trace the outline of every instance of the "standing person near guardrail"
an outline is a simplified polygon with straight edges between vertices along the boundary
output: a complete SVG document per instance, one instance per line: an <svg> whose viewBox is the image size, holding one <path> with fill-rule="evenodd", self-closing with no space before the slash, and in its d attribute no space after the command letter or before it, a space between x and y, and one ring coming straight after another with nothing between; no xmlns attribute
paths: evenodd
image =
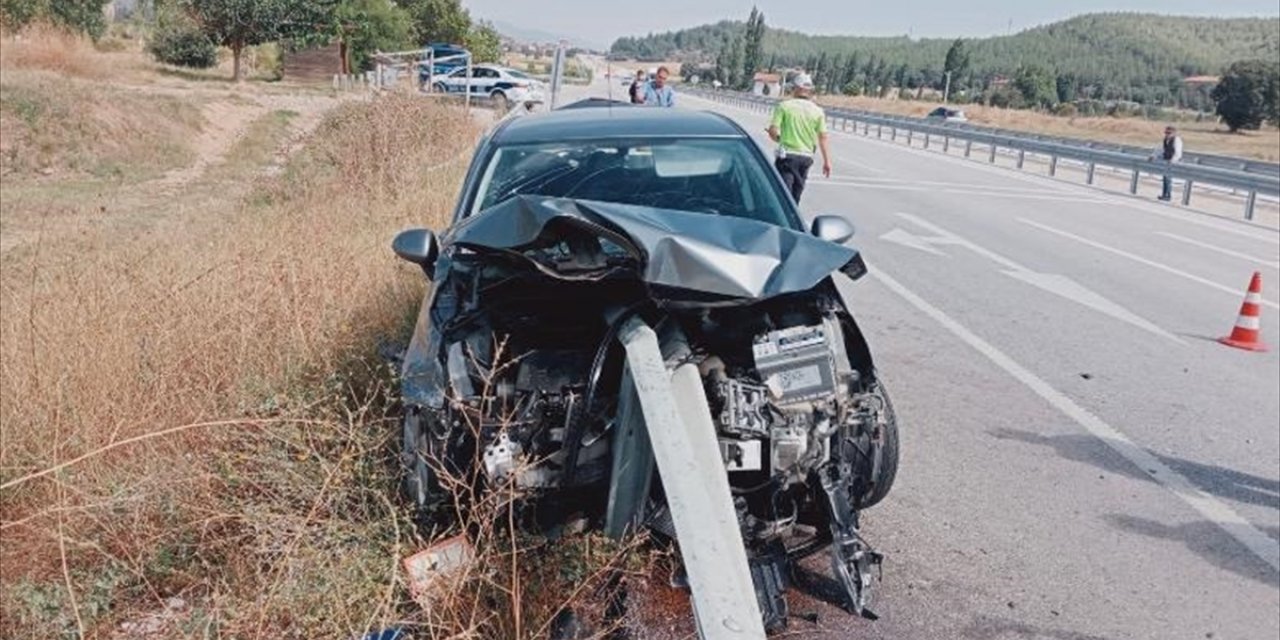
<svg viewBox="0 0 1280 640"><path fill-rule="evenodd" d="M812 99L814 84L812 79L807 73L799 73L793 80L793 98L781 101L774 109L767 132L772 141L777 143L775 166L798 205L816 152L820 150L822 155L822 172L825 178L830 176L831 168L825 112Z"/></svg>
<svg viewBox="0 0 1280 640"><path fill-rule="evenodd" d="M630 85L629 90L630 103L639 104L643 102L644 95L643 94L645 83L645 77L646 75L644 70L637 70L633 81Z"/></svg>
<svg viewBox="0 0 1280 640"><path fill-rule="evenodd" d="M1176 128L1170 125L1165 128L1163 140L1161 146L1157 148L1148 159L1153 160L1158 157L1170 164L1178 162L1182 159L1183 151L1183 141L1177 134ZM1158 199L1164 201L1170 201L1172 197L1172 177L1166 173L1162 178L1162 192Z"/></svg>
<svg viewBox="0 0 1280 640"><path fill-rule="evenodd" d="M674 91L666 82L670 72L666 66L659 66L652 81L645 84L641 103L647 106L668 107L674 107Z"/></svg>

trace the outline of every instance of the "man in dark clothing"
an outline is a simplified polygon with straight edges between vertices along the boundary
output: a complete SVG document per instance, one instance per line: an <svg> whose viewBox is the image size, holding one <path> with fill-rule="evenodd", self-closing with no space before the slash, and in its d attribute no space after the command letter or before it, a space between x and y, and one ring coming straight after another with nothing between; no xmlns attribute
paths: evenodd
<svg viewBox="0 0 1280 640"><path fill-rule="evenodd" d="M629 88L630 103L637 104L643 103L645 86L646 85L645 72L642 70L638 70L632 83Z"/></svg>
<svg viewBox="0 0 1280 640"><path fill-rule="evenodd" d="M1164 138L1161 145L1152 154L1149 159L1153 160L1158 157L1166 163L1171 164L1181 161L1183 153L1183 143L1174 126L1167 126L1164 133ZM1162 191L1159 199L1163 201L1170 201L1172 194L1172 177L1166 173L1162 178Z"/></svg>

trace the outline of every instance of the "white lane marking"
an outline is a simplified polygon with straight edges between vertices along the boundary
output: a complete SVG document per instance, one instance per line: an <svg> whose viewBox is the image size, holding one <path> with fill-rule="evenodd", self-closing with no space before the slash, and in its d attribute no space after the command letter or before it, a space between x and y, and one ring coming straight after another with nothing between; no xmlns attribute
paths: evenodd
<svg viewBox="0 0 1280 640"><path fill-rule="evenodd" d="M895 228L879 237L882 240L895 243L906 247L915 249L939 256L946 257L950 256L936 249L932 245L932 241L937 240L923 237L913 234L901 228Z"/></svg>
<svg viewBox="0 0 1280 640"><path fill-rule="evenodd" d="M1237 513L1229 506L1199 489L1148 451L1138 446L1124 434L1087 410L1002 352L877 268L869 267L870 275L908 303L937 322L966 344L974 349L1134 465L1143 473L1168 490L1186 504L1227 533L1274 570L1280 570L1280 545Z"/></svg>
<svg viewBox="0 0 1280 640"><path fill-rule="evenodd" d="M1280 261L1272 261L1227 249L1175 234L1166 232L1156 232L1156 234L1189 244L1213 251L1221 254L1238 258L1280 270Z"/></svg>
<svg viewBox="0 0 1280 640"><path fill-rule="evenodd" d="M1183 340L1155 324L1096 293L1066 276L1056 274L1038 273L1011 260L911 214L898 212L898 216L908 220L938 235L943 241L962 246L1005 267L1005 274L1016 279L1154 334L1180 344L1186 344Z"/></svg>
<svg viewBox="0 0 1280 640"><path fill-rule="evenodd" d="M950 243L962 246L1000 265L1010 271L1029 271L1031 270L1003 256L976 244L912 214L897 211L896 215L917 225L944 239Z"/></svg>
<svg viewBox="0 0 1280 640"><path fill-rule="evenodd" d="M1093 291L1066 276L1028 271L1004 271L1006 275L1027 283L1152 333L1185 345L1183 340L1120 305Z"/></svg>
<svg viewBox="0 0 1280 640"><path fill-rule="evenodd" d="M826 180L826 181L810 181L806 186L825 186L856 187L862 189L873 189L899 191L907 191L941 193L956 195L995 197L1035 200L1048 200L1064 202L1101 203L1106 202L1097 198L1082 196L1039 194L1011 192L950 189L924 186L877 184Z"/></svg>
<svg viewBox="0 0 1280 640"><path fill-rule="evenodd" d="M1131 260L1224 292L1238 296L1242 293L1244 287L1234 288L1219 284L1175 268L1142 257L1077 235L1066 231L1023 218L1017 218L1021 222L1081 243ZM1280 304L1264 299L1260 303L1276 309L1280 309Z"/></svg>

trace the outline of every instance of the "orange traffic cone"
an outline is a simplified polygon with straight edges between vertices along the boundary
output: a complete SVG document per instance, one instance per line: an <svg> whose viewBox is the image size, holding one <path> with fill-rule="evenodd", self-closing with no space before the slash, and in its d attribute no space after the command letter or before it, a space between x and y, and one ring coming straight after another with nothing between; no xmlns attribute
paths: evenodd
<svg viewBox="0 0 1280 640"><path fill-rule="evenodd" d="M1268 346L1260 340L1261 275L1256 271L1253 275L1236 323L1230 335L1219 339L1222 344L1238 348L1254 351L1268 351Z"/></svg>

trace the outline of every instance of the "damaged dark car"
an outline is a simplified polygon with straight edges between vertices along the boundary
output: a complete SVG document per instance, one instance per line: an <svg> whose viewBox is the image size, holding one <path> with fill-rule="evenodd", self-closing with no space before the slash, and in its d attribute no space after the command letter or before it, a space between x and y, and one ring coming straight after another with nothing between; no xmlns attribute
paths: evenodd
<svg viewBox="0 0 1280 640"><path fill-rule="evenodd" d="M431 284L402 364L403 450L408 494L426 512L445 498L437 476L441 465L477 465L488 482L515 481L531 505L555 516L555 505L573 504L612 536L643 529L681 545L673 479L655 458L657 424L642 392L626 340L637 326L653 330L667 370L696 370L719 467L711 471L727 480L726 508L746 555L762 626L773 631L787 623L785 591L794 562L825 549L850 611L869 617L873 571L882 559L861 535L860 514L888 494L898 467L898 430L893 410L862 333L835 281L860 278L867 270L858 251L845 245L854 229L843 217L819 216L806 226L767 157L737 124L711 112L603 107L553 111L504 121L481 142L469 169L451 227L438 236L422 228L403 231L393 242L397 255L420 266Z"/></svg>

